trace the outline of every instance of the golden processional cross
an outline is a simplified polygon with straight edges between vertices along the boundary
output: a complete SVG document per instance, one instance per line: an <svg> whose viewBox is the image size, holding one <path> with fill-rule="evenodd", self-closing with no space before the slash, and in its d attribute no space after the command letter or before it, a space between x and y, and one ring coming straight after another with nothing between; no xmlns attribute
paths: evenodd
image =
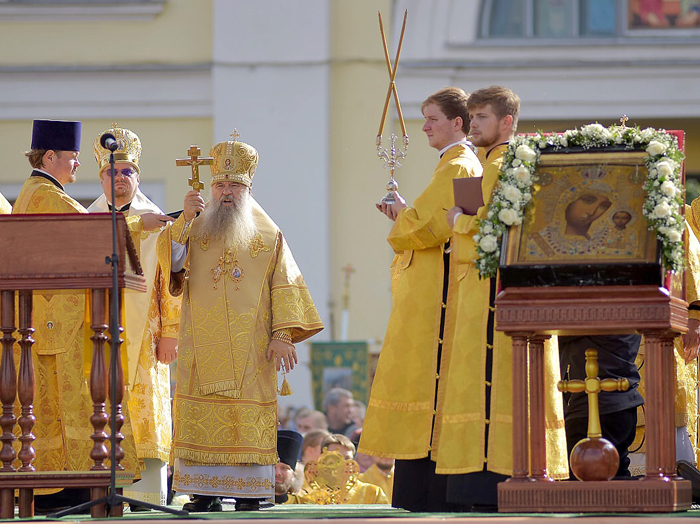
<svg viewBox="0 0 700 524"><path fill-rule="evenodd" d="M191 178L188 179L188 183L194 190L201 191L204 187L199 178L199 165L213 165L213 157L200 157L201 149L195 145L191 145L188 151L189 158L180 159L176 159L176 166L191 166L192 174Z"/></svg>

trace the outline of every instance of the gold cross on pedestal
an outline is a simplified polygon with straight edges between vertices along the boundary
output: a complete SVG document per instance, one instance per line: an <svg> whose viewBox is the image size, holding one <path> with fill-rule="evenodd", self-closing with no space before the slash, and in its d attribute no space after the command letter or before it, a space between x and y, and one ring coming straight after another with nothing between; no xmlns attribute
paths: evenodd
<svg viewBox="0 0 700 524"><path fill-rule="evenodd" d="M630 119L626 116L628 115L623 114L621 118L620 117L621 127L625 128L626 126L626 122Z"/></svg>
<svg viewBox="0 0 700 524"><path fill-rule="evenodd" d="M188 179L188 184L195 190L200 191L204 188L204 184L199 179L199 165L213 165L213 157L200 157L201 150L197 145L192 145L188 150L189 158L181 159L176 159L176 166L191 166L192 172L192 177Z"/></svg>
<svg viewBox="0 0 700 524"><path fill-rule="evenodd" d="M629 387L629 381L625 378L615 379L611 378L601 379L597 376L599 371L597 354L597 350L588 348L585 352L586 362L585 366L586 374L586 380L580 380L576 379L570 380L562 380L558 382L557 387L560 392L567 392L576 393L585 392L588 396L589 417L588 426L588 438L600 438L602 434L599 411L598 396L601 391L611 392L614 391L626 391Z"/></svg>
<svg viewBox="0 0 700 524"><path fill-rule="evenodd" d="M236 142L240 137L240 135L236 128L234 129L232 133L229 135L232 139L233 142Z"/></svg>

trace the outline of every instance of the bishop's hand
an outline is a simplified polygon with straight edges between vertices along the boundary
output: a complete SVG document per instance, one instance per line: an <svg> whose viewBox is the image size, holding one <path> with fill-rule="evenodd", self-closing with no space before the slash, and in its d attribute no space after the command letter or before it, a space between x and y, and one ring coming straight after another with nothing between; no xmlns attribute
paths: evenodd
<svg viewBox="0 0 700 524"><path fill-rule="evenodd" d="M195 218L196 214L204 210L205 206L205 202L199 191L195 190L190 190L185 197L183 207L184 220L188 222Z"/></svg>
<svg viewBox="0 0 700 524"><path fill-rule="evenodd" d="M282 365L284 365L286 370L290 372L298 361L294 345L288 343L277 339L272 339L269 344L266 356L268 361L274 356L277 371L280 371Z"/></svg>
<svg viewBox="0 0 700 524"><path fill-rule="evenodd" d="M169 216L156 213L144 213L140 215L143 225L144 231L151 231L159 229L164 226L167 222L171 222L175 220L175 219Z"/></svg>
<svg viewBox="0 0 700 524"><path fill-rule="evenodd" d="M168 364L172 362L177 358L178 346L178 339L167 337L162 337L158 342L156 350L156 357L158 361L164 364Z"/></svg>

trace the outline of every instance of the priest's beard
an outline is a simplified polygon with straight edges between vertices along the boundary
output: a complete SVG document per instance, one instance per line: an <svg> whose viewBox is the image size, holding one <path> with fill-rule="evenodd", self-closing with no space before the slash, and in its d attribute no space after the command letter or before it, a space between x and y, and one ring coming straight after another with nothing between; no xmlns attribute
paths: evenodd
<svg viewBox="0 0 700 524"><path fill-rule="evenodd" d="M233 197L222 196L221 200L217 201L212 199L200 216L201 224L201 231L213 240L223 240L226 248L236 248L240 246L247 245L256 233L256 229L249 195L247 192L242 195L240 201ZM222 206L225 201L231 201L233 206Z"/></svg>

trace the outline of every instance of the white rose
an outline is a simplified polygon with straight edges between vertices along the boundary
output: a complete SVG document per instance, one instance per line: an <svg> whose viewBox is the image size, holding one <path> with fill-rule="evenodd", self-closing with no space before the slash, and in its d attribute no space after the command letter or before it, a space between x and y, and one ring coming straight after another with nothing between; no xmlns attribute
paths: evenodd
<svg viewBox="0 0 700 524"><path fill-rule="evenodd" d="M509 201L513 203L518 203L522 198L522 194L520 190L516 187L512 185L508 184L503 189L502 193L505 198Z"/></svg>
<svg viewBox="0 0 700 524"><path fill-rule="evenodd" d="M568 142L566 138L561 136L560 143L562 147L566 147L568 146Z"/></svg>
<svg viewBox="0 0 700 524"><path fill-rule="evenodd" d="M667 180L660 185L660 190L665 196L670 197L674 197L676 193L676 187L674 183L668 180Z"/></svg>
<svg viewBox="0 0 700 524"><path fill-rule="evenodd" d="M680 231L673 229L668 232L668 237L670 241L675 242L679 242L682 238L682 234Z"/></svg>
<svg viewBox="0 0 700 524"><path fill-rule="evenodd" d="M546 141L544 140L540 140L538 144L538 145L540 149L545 149L547 146L548 145Z"/></svg>
<svg viewBox="0 0 700 524"><path fill-rule="evenodd" d="M592 136L601 133L604 129L603 125L596 123L591 124L581 127L581 134L588 136Z"/></svg>
<svg viewBox="0 0 700 524"><path fill-rule="evenodd" d="M519 223L519 219L518 214L514 209L510 208L506 208L499 211L498 218L505 224L510 226L516 223Z"/></svg>
<svg viewBox="0 0 700 524"><path fill-rule="evenodd" d="M493 231L493 227L492 224L487 222L482 225L481 230L484 234L488 234L492 232Z"/></svg>
<svg viewBox="0 0 700 524"><path fill-rule="evenodd" d="M516 158L511 162L511 164L513 167L517 167L521 165L522 163L520 159Z"/></svg>
<svg viewBox="0 0 700 524"><path fill-rule="evenodd" d="M527 168L523 166L519 166L519 167L513 170L514 177L518 182L522 183L526 183L530 181L530 173Z"/></svg>
<svg viewBox="0 0 700 524"><path fill-rule="evenodd" d="M656 140L652 140L648 145L645 151L652 156L656 156L660 155L666 151L667 147L665 144Z"/></svg>
<svg viewBox="0 0 700 524"><path fill-rule="evenodd" d="M671 215L671 207L667 201L662 201L661 203L657 204L654 208L653 212L653 216L657 218L663 218Z"/></svg>
<svg viewBox="0 0 700 524"><path fill-rule="evenodd" d="M516 148L515 156L523 161L531 162L536 159L536 155L535 151L525 144L522 144Z"/></svg>
<svg viewBox="0 0 700 524"><path fill-rule="evenodd" d="M493 235L487 235L481 238L479 242L479 246L484 252L488 253L496 251L498 246L497 242L497 238Z"/></svg>
<svg viewBox="0 0 700 524"><path fill-rule="evenodd" d="M617 144L621 144L623 142L623 138L622 136L619 136L615 137L615 143Z"/></svg>
<svg viewBox="0 0 700 524"><path fill-rule="evenodd" d="M656 169L659 175L664 176L669 176L673 174L674 167L672 166L670 162L666 161L662 161L656 164Z"/></svg>

